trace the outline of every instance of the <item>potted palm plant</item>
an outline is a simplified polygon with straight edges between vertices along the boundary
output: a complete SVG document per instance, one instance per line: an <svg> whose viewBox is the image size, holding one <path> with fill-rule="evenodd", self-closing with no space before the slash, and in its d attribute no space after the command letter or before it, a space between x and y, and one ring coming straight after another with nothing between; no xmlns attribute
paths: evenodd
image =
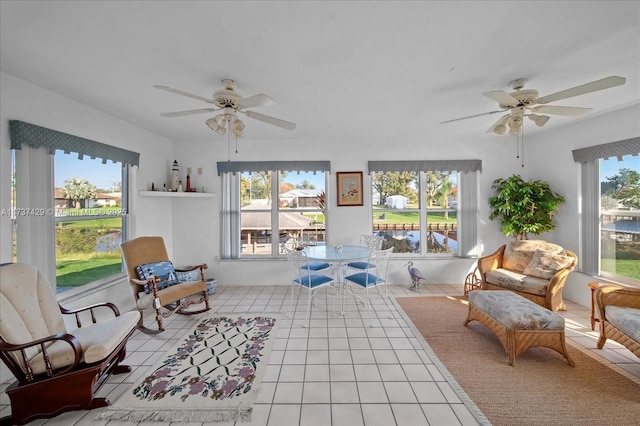
<svg viewBox="0 0 640 426"><path fill-rule="evenodd" d="M501 224L501 230L505 236L513 236L518 240L528 239L528 233L536 235L556 229L553 220L553 215L565 201L564 197L552 191L548 183L540 180L530 181L524 181L519 175L515 174L505 179L501 178L494 180L492 187L496 192L495 196L489 198L489 204L492 210L489 219L499 219Z"/></svg>

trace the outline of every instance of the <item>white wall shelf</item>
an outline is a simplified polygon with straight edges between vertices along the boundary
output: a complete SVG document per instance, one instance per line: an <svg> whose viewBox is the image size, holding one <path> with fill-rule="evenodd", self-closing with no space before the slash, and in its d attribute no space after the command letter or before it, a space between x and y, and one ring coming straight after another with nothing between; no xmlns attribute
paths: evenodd
<svg viewBox="0 0 640 426"><path fill-rule="evenodd" d="M141 196L150 197L175 197L198 198L211 198L216 197L216 193L188 192L176 192L154 191L144 191L142 190L137 193Z"/></svg>

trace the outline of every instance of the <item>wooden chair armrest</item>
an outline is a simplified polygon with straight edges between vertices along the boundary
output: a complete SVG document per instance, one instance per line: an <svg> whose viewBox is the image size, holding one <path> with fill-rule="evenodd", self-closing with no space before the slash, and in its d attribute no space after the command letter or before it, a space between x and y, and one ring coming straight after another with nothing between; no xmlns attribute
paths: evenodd
<svg viewBox="0 0 640 426"><path fill-rule="evenodd" d="M176 272L187 272L192 271L198 269L202 270L207 269L208 269L208 265L206 264L198 264L200 265L191 266L183 268L177 269L179 268L176 268Z"/></svg>
<svg viewBox="0 0 640 426"><path fill-rule="evenodd" d="M25 350L34 346L40 346L46 369L47 376L51 377L55 375L60 375L73 370L80 362L82 358L82 349L80 343L76 337L67 333L61 333L21 344L12 344L7 342L0 338L0 351L9 352L20 351L23 363L20 367L12 356L3 356L2 358L8 365L16 377L25 376L27 381L32 381L34 377L30 362ZM54 373L47 351L47 347L56 341L63 341L69 344L74 352L74 360L71 365Z"/></svg>
<svg viewBox="0 0 640 426"><path fill-rule="evenodd" d="M76 323L78 327L82 327L80 318L79 313L89 311L91 315L92 323L97 323L94 310L98 308L102 308L105 307L111 309L115 316L120 316L120 312L116 305L110 302L104 302L84 307L75 309L67 309L59 305L60 310L62 314L74 314L76 319Z"/></svg>

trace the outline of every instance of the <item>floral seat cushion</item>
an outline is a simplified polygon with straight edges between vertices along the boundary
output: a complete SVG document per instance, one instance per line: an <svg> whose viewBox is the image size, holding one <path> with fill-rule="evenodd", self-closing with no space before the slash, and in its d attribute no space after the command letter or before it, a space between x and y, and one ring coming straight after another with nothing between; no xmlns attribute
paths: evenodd
<svg viewBox="0 0 640 426"><path fill-rule="evenodd" d="M609 305L605 307L605 314L610 323L611 323L630 337L637 341L640 341L640 309L621 306Z"/></svg>
<svg viewBox="0 0 640 426"><path fill-rule="evenodd" d="M469 293L469 302L498 322L507 328L517 330L564 330L565 326L565 321L563 317L522 297L517 294L507 290L497 290L493 291L473 291Z"/></svg>
<svg viewBox="0 0 640 426"><path fill-rule="evenodd" d="M497 285L504 288L523 292L540 296L545 296L549 284L549 280L526 275L513 271L505 269L496 269L486 273L486 281L491 284Z"/></svg>

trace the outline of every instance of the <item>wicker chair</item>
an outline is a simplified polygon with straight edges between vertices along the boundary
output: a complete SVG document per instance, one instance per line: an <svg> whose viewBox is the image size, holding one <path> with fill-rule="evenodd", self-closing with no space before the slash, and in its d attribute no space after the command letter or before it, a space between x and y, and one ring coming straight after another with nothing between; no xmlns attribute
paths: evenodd
<svg viewBox="0 0 640 426"><path fill-rule="evenodd" d="M617 285L604 285L595 290L594 295L600 318L600 336L596 346L602 350L607 339L612 339L628 348L630 351L640 358L640 288L625 287Z"/></svg>

